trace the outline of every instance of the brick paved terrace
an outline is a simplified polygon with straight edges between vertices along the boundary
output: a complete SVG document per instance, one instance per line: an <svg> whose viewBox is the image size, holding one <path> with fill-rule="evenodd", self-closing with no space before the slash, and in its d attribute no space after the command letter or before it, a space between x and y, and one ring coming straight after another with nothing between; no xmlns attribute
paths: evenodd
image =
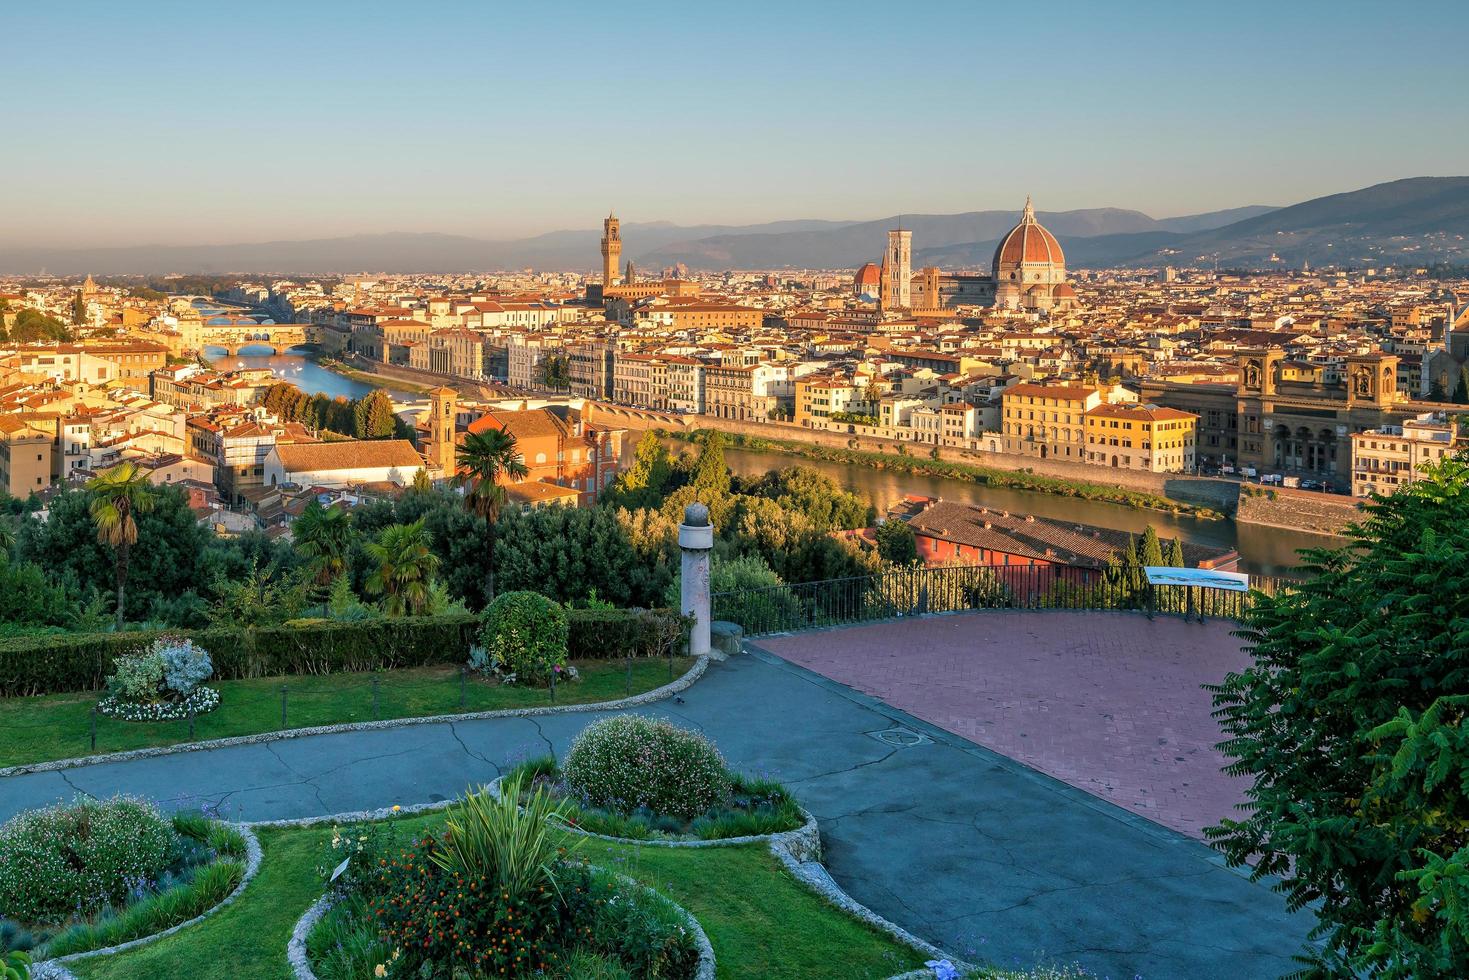
<svg viewBox="0 0 1469 980"><path fill-rule="evenodd" d="M1089 793L1195 838L1243 799L1246 782L1221 772L1226 758L1213 747L1221 737L1204 685L1249 662L1228 622L1186 623L1180 618L1109 612L991 611L767 637L756 642L778 656L857 689L935 725L1030 766Z"/></svg>

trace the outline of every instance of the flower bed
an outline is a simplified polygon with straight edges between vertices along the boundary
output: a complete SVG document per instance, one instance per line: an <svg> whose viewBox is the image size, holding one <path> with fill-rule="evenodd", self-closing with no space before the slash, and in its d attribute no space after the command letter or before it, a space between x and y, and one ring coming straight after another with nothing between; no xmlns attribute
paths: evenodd
<svg viewBox="0 0 1469 980"><path fill-rule="evenodd" d="M537 976L577 980L589 977L670 980L713 980L713 958L706 937L687 913L664 896L613 873L573 859L574 843L547 821L557 816L557 804L543 792L530 792L523 810L510 797L496 798L483 789L448 808L442 834L398 835L393 822L337 828L320 869L330 892L304 917L296 932L304 932L305 962L295 962L297 977L344 980L373 977Z"/></svg>
<svg viewBox="0 0 1469 980"><path fill-rule="evenodd" d="M211 711L218 707L221 700L218 692L209 687L199 687L180 700L147 702L132 701L111 696L104 697L98 701L97 708L101 714L126 721L147 722L179 720Z"/></svg>
<svg viewBox="0 0 1469 980"><path fill-rule="evenodd" d="M165 819L153 804L117 796L104 802L80 797L74 803L23 813L0 827L0 920L9 920L10 944L31 950L36 960L68 956L120 944L158 933L210 910L231 895L245 876L246 841L237 829L199 814L178 814Z"/></svg>
<svg viewBox="0 0 1469 980"><path fill-rule="evenodd" d="M214 673L213 663L207 651L193 643L191 639L165 635L156 639L143 651L117 659L114 673L107 678L108 695L98 702L98 712L125 721L151 722L184 719L213 710L220 704L219 693L200 684Z"/></svg>
<svg viewBox="0 0 1469 980"><path fill-rule="evenodd" d="M795 831L815 824L784 787L773 780L748 777L728 769L715 747L701 736L664 722L635 715L622 715L589 724L574 742L563 765L548 756L525 761L507 776L507 781L518 779L528 792L542 790L561 805L559 820L572 830L621 840L682 843L741 840Z"/></svg>

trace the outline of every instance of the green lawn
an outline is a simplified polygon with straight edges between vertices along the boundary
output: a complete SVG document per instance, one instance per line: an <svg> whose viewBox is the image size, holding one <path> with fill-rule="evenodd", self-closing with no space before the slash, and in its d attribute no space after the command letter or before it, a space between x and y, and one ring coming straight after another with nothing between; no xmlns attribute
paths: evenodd
<svg viewBox="0 0 1469 980"><path fill-rule="evenodd" d="M462 709L459 668L445 666L370 673L309 675L212 682L223 698L219 708L196 718L194 739L203 740L330 724L547 705L553 703L548 689L495 685L471 676L464 684ZM92 710L100 694L89 692L0 699L0 767L91 755ZM668 660L644 659L633 661L629 688L623 661L576 661L582 679L576 684L558 686L554 703L569 704L606 701L650 690L670 681ZM97 716L96 753L170 745L190 740L188 721L137 723ZM674 658L673 676L680 676L691 666L691 658ZM282 726L282 684L286 687L286 724ZM373 677L377 678L377 710L374 714Z"/></svg>
<svg viewBox="0 0 1469 980"><path fill-rule="evenodd" d="M793 980L874 980L921 966L923 957L832 907L790 876L763 845L705 849L642 848L594 842L583 851L594 862L617 869L657 888L693 912L713 943L721 979L765 977ZM188 977L192 980L268 980L289 978L284 951L296 919L321 894L322 886L314 868L332 832L328 829L259 831L264 854L262 869L239 902L199 925L139 950L77 964L72 970L80 977L104 980L153 980L158 977ZM404 820L409 828L441 821L441 814Z"/></svg>

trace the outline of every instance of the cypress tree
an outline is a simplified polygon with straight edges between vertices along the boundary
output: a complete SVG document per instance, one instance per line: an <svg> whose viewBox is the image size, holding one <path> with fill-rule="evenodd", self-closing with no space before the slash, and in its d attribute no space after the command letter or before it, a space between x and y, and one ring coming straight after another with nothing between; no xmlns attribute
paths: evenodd
<svg viewBox="0 0 1469 980"><path fill-rule="evenodd" d="M1175 538L1170 541L1169 547L1167 551L1165 564L1170 567L1181 568L1186 567L1180 538Z"/></svg>
<svg viewBox="0 0 1469 980"><path fill-rule="evenodd" d="M1149 525L1137 547L1137 557L1139 565L1157 567L1164 565L1161 542L1155 529Z"/></svg>

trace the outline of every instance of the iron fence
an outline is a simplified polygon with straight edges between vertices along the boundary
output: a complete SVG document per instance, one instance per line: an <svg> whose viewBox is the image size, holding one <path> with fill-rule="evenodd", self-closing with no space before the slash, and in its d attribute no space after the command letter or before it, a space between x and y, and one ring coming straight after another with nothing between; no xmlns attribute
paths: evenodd
<svg viewBox="0 0 1469 980"><path fill-rule="evenodd" d="M1164 614L1203 618L1239 618L1257 592L1271 594L1292 584L1288 579L1251 576L1249 593L1193 586L1153 586L1140 569L1099 570L1070 566L978 565L906 568L872 575L715 593L711 597L713 619L738 623L748 636L965 610L1008 609L1136 610L1151 615Z"/></svg>

